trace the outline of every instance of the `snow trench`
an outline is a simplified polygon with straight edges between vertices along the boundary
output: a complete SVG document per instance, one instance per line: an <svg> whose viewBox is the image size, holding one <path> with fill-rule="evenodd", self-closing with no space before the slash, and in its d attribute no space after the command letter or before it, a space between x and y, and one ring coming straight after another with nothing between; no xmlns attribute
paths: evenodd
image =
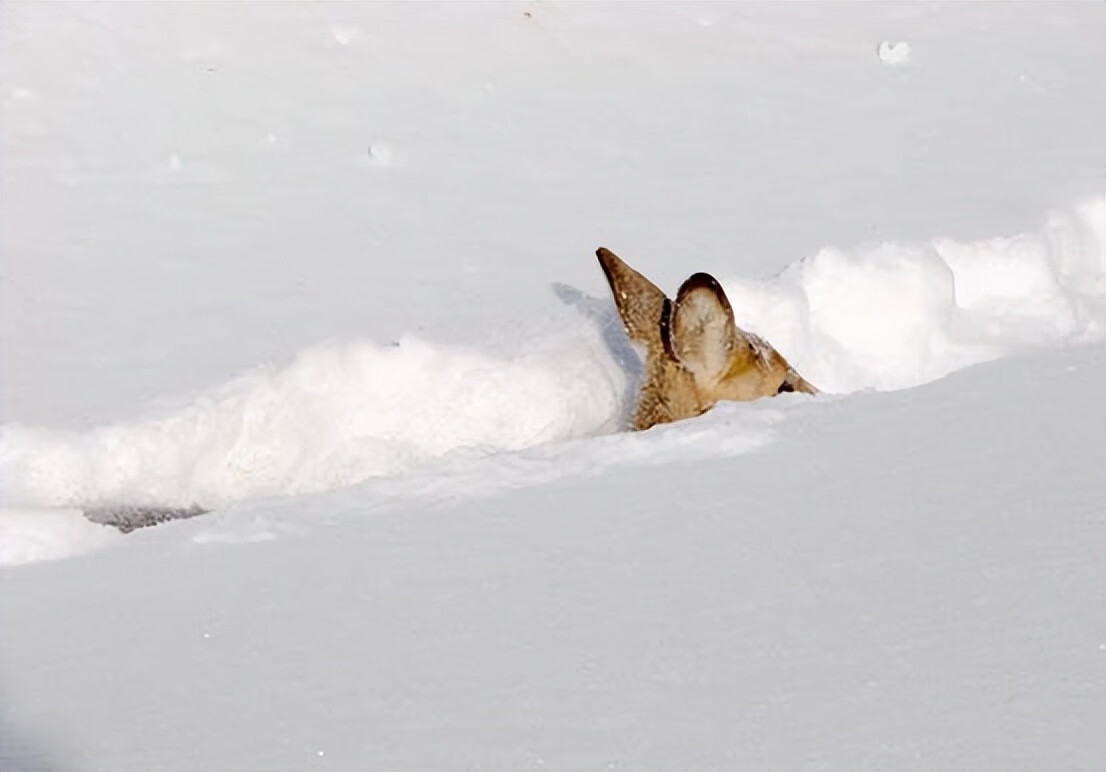
<svg viewBox="0 0 1106 772"><path fill-rule="evenodd" d="M200 395L182 409L77 433L13 424L0 426L0 471L7 506L90 508L109 505L214 506L255 496L305 493L347 486L372 477L395 475L455 451L500 452L620 431L632 406L639 366L628 350L610 298L587 298L575 292L579 324L535 340L518 341L516 352L496 353L476 347L444 346L411 336L387 346L365 341L329 343L303 350L285 367L262 367ZM970 242L885 243L851 249L825 248L765 282L721 277L740 325L769 339L805 377L827 392L906 388L931 381L965 366L1035 347L1048 347L1103 339L1104 328L1103 200L1099 199L1050 216L1039 231Z"/></svg>

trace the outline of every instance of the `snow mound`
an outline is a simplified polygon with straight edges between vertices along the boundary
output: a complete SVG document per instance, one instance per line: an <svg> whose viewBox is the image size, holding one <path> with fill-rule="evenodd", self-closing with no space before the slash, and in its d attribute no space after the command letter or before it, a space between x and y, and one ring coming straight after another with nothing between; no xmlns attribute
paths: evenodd
<svg viewBox="0 0 1106 772"><path fill-rule="evenodd" d="M827 247L766 282L723 280L738 323L770 340L806 378L827 392L847 393L864 389L892 390L921 385L963 367L1032 348L1094 341L1103 338L1105 309L1103 225L1106 214L1102 198L1063 212L1053 213L1039 232L968 242L941 239L915 244L886 243L849 250Z"/></svg>
<svg viewBox="0 0 1106 772"><path fill-rule="evenodd" d="M364 342L329 343L304 350L285 368L263 367L197 398L191 405L168 415L71 434L10 424L0 428L0 469L8 497L46 505L99 506L122 502L184 506L197 501L209 505L260 495L304 493L345 486L372 476L392 475L459 448L514 450L559 440L612 432L618 428L627 377L603 350L599 335L582 332L571 340L546 339L514 357L458 347L437 345L409 336L390 346Z"/></svg>
<svg viewBox="0 0 1106 772"><path fill-rule="evenodd" d="M88 507L123 503L210 507L251 497L305 493L347 486L369 478L398 475L433 459L522 450L553 442L613 433L622 428L633 399L637 364L611 344L622 332L606 297L591 302L602 310L555 334L517 341L517 351L504 353L436 344L410 336L391 346L362 341L330 343L304 350L286 367L262 367L165 414L75 433L11 424L0 427L0 472L7 501L18 506ZM884 244L849 250L826 248L767 282L724 280L739 324L766 337L811 381L828 392L905 388L934 380L962 367L1029 348L1100 340L1104 326L1103 200L1097 201L1052 216L1039 232L963 243L942 239L920 244ZM635 452L648 464L648 441Z"/></svg>
<svg viewBox="0 0 1106 772"><path fill-rule="evenodd" d="M901 66L909 63L911 55L911 47L909 43L905 42L896 42L885 40L880 43L877 50L877 54L880 60L885 64L893 66Z"/></svg>
<svg viewBox="0 0 1106 772"><path fill-rule="evenodd" d="M0 515L0 566L11 566L69 557L92 551L122 537L121 533L86 520L76 509L41 509L20 507L3 509Z"/></svg>

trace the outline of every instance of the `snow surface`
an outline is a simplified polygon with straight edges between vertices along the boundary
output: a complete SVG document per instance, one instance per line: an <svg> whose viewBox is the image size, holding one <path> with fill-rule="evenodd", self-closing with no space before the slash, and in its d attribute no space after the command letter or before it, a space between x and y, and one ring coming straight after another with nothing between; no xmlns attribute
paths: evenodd
<svg viewBox="0 0 1106 772"><path fill-rule="evenodd" d="M610 302L563 293L571 302L591 309L571 328L519 341L517 353L501 354L407 337L388 347L366 341L323 344L300 352L288 366L262 368L198 396L190 405L163 415L75 433L10 424L0 428L0 472L7 497L29 506L100 506L122 503L216 506L248 497L329 490L377 476L402 474L423 463L466 448L493 454L608 433L623 428L635 396L633 352L627 350ZM924 245L884 244L861 250L824 249L767 282L724 282L742 324L765 334L821 389L839 393L913 386L1029 345L1048 346L1103 338L1103 203L1101 198L1073 213L1053 215L1043 232L965 244L946 240ZM0 560L19 562L21 529L7 529ZM624 450L614 443L608 450L617 459ZM29 532L36 551L38 534Z"/></svg>
<svg viewBox="0 0 1106 772"><path fill-rule="evenodd" d="M1103 768L1104 248L1103 6L649 4L7 5L0 8L0 294L0 722L0 769L451 768ZM701 418L636 434L623 432L641 367L622 332L592 252L603 243L671 292L696 269L720 277L742 326L765 337L826 394L722 405ZM124 535L83 519L80 508L119 505L208 506L213 514ZM908 41L906 66L883 67L881 41Z"/></svg>

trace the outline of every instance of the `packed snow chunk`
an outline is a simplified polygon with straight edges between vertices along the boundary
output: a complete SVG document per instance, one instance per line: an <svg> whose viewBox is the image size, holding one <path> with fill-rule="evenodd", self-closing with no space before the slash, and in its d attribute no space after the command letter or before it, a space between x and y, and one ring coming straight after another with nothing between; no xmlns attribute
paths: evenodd
<svg viewBox="0 0 1106 772"><path fill-rule="evenodd" d="M803 285L810 305L811 345L823 358L832 357L844 366L837 366L833 380L845 386L850 377L858 377L865 387L896 388L932 379L932 373L953 369L935 361L947 350L946 323L954 306L954 283L952 271L936 252L925 247L884 244L868 251L850 252L833 249L823 250L801 267ZM863 370L851 370L854 362L865 363ZM823 388L836 390L832 382Z"/></svg>
<svg viewBox="0 0 1106 772"><path fill-rule="evenodd" d="M945 239L936 242L938 251L954 271L957 279L957 302L965 316L987 337L1011 339L1030 344L1045 345L1064 339L1093 341L1103 336L1104 301L1102 224L1104 212L1101 200L1080 207L1073 213L1054 214L1040 233L962 245Z"/></svg>
<svg viewBox="0 0 1106 772"><path fill-rule="evenodd" d="M909 63L911 56L911 46L906 42L896 42L885 40L879 44L877 51L880 60L885 64L893 66L900 66Z"/></svg>
<svg viewBox="0 0 1106 772"><path fill-rule="evenodd" d="M1037 338L1041 343L1056 336L1069 336L1075 333L1078 325L1074 310L1060 284L1042 238L1037 235L1025 235L975 244L938 243L938 249L957 276L957 299L959 308L975 319L981 331L993 337L1010 337L1015 330L1020 338Z"/></svg>
<svg viewBox="0 0 1106 772"><path fill-rule="evenodd" d="M54 560L79 555L101 547L122 535L109 527L90 522L77 509L41 509L18 507L2 507L0 511L0 566L11 566L47 560Z"/></svg>

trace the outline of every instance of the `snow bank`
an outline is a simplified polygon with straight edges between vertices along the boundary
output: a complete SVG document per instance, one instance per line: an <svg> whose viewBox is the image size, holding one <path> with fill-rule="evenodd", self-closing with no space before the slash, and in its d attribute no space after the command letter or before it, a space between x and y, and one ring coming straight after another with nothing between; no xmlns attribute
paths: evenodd
<svg viewBox="0 0 1106 772"><path fill-rule="evenodd" d="M607 298L595 302L603 310L556 334L518 339L513 354L434 344L411 336L389 346L366 342L329 343L305 350L285 368L263 367L165 414L76 434L11 424L0 427L0 472L7 501L17 505L67 507L118 503L210 506L256 496L300 493L346 486L371 477L395 475L446 454L521 450L551 442L611 433L622 427L633 397L637 365L618 351L611 338L622 335ZM1104 326L1103 200L1052 216L1038 233L964 243L940 239L924 244L885 244L849 250L826 248L767 282L724 280L740 324L769 338L807 378L828 392L904 388L933 380L961 367L1033 346L1053 346L1102 338Z"/></svg>
<svg viewBox="0 0 1106 772"><path fill-rule="evenodd" d="M1105 309L1103 227L1106 211L1101 198L1064 212L1053 213L1039 232L963 243L945 239L913 244L886 243L849 250L827 247L766 282L723 280L739 324L766 337L812 382L828 392L846 393L866 389L901 389L932 381L957 369L1029 348L1094 341L1103 338Z"/></svg>
<svg viewBox="0 0 1106 772"><path fill-rule="evenodd" d="M108 505L114 502L184 505L197 501L210 505L257 495L302 493L344 486L369 477L394 474L458 448L520 449L556 440L611 432L618 428L627 377L604 351L599 336L583 330L570 340L547 339L517 356L490 354L467 348L435 345L411 336L387 347L368 342L331 343L304 350L285 368L264 367L201 396L182 410L150 419L102 427L85 433L69 433L12 425L0 428L0 468L7 497L43 505Z"/></svg>
<svg viewBox="0 0 1106 772"><path fill-rule="evenodd" d="M42 509L20 507L0 509L0 566L17 565L74 556L91 551L123 537L121 533L86 520L77 509Z"/></svg>

